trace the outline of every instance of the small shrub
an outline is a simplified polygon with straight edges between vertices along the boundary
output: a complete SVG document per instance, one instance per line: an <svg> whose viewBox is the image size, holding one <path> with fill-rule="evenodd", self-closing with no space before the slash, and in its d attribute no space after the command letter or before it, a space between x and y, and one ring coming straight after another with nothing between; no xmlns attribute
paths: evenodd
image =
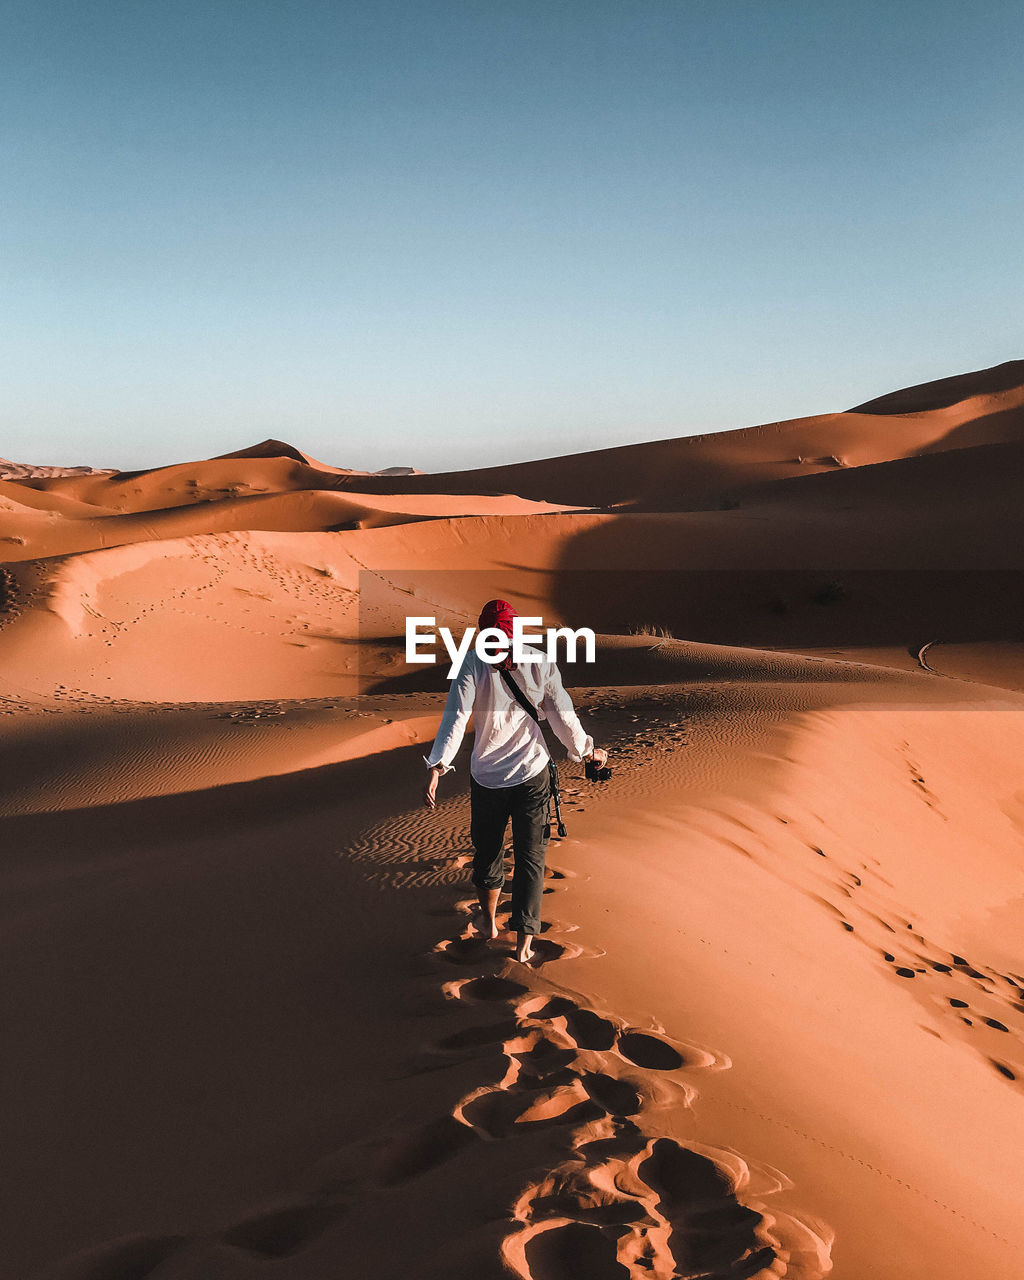
<svg viewBox="0 0 1024 1280"><path fill-rule="evenodd" d="M642 637L669 639L675 639L672 631L667 628L661 626L650 624L643 624L630 629L630 635Z"/></svg>

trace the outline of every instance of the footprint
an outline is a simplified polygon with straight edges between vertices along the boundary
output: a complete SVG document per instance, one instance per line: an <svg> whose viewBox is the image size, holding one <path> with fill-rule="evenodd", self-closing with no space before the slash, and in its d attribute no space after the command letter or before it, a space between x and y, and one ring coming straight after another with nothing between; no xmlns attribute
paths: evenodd
<svg viewBox="0 0 1024 1280"><path fill-rule="evenodd" d="M612 1119L592 1127L592 1133L611 1127L611 1135L576 1145L575 1158L557 1167L518 1201L513 1215L523 1230L506 1238L502 1249L507 1265L524 1280L560 1280L612 1276L698 1276L748 1280L773 1268L778 1258L788 1256L803 1280L820 1280L830 1269L829 1244L783 1214L768 1216L739 1202L736 1194L737 1178L747 1171L742 1161L719 1163L713 1155L686 1148L669 1138L645 1138L632 1122Z"/></svg>
<svg viewBox="0 0 1024 1280"><path fill-rule="evenodd" d="M584 1086L577 1069L578 1049L557 1031L546 1033L540 1026L521 1025L521 1034L506 1041L503 1047L508 1066L504 1078L498 1085L480 1088L459 1103L454 1113L456 1119L490 1138L506 1138L518 1130L563 1125L577 1126L604 1119L607 1111Z"/></svg>
<svg viewBox="0 0 1024 1280"><path fill-rule="evenodd" d="M561 1045L543 1035L536 1035L532 1042L523 1040L529 1047L518 1049L510 1045L506 1048L510 1058L515 1060L519 1065L524 1084L529 1088L529 1079L550 1080L553 1074L563 1071L576 1061L577 1055L575 1048Z"/></svg>
<svg viewBox="0 0 1024 1280"><path fill-rule="evenodd" d="M620 1116L633 1116L641 1110L643 1103L639 1091L627 1081L598 1072L587 1072L581 1077L583 1086L591 1098L605 1110L613 1115Z"/></svg>
<svg viewBox="0 0 1024 1280"><path fill-rule="evenodd" d="M569 1083L561 1084L530 1099L526 1108L517 1115L514 1122L516 1126L545 1126L553 1124L582 1124L602 1117L605 1111L589 1096L580 1079L574 1077Z"/></svg>
<svg viewBox="0 0 1024 1280"><path fill-rule="evenodd" d="M534 1280L628 1280L630 1273L618 1260L615 1241L603 1233L598 1227L576 1222L568 1223L538 1232L525 1246L526 1273Z"/></svg>
<svg viewBox="0 0 1024 1280"><path fill-rule="evenodd" d="M615 1129L613 1136L593 1138L575 1145L575 1154L590 1164L602 1167L621 1166L613 1178L616 1189L635 1198L642 1189L635 1186L622 1162L643 1152L649 1143L648 1137L631 1121L616 1117L610 1117Z"/></svg>
<svg viewBox="0 0 1024 1280"><path fill-rule="evenodd" d="M551 932L555 932L564 934L577 932L580 926L566 921L556 920L543 921L540 930L542 934Z"/></svg>
<svg viewBox="0 0 1024 1280"><path fill-rule="evenodd" d="M434 949L434 953L450 963L461 965L475 965L490 961L496 961L500 958L491 947L488 939L474 937L450 939L442 942Z"/></svg>
<svg viewBox="0 0 1024 1280"><path fill-rule="evenodd" d="M613 1186L597 1185L602 1171L573 1166L565 1165L553 1171L536 1190L529 1207L531 1221L555 1218L606 1226L632 1224L657 1225L637 1198L623 1194Z"/></svg>
<svg viewBox="0 0 1024 1280"><path fill-rule="evenodd" d="M266 1258L282 1258L294 1255L327 1230L345 1214L344 1206L325 1204L303 1204L272 1211L241 1223L223 1236L224 1241L235 1248Z"/></svg>
<svg viewBox="0 0 1024 1280"><path fill-rule="evenodd" d="M638 1172L645 1183L659 1193L662 1205L671 1210L696 1202L713 1202L732 1193L728 1179L716 1165L698 1152L687 1149L670 1139L661 1138L653 1142L649 1157L639 1165Z"/></svg>
<svg viewBox="0 0 1024 1280"><path fill-rule="evenodd" d="M750 1277L772 1265L777 1255L758 1232L763 1222L762 1214L739 1203L728 1175L710 1159L663 1137L654 1141L649 1158L638 1165L638 1176L659 1195L658 1209L673 1227L668 1244L681 1270L694 1274Z"/></svg>
<svg viewBox="0 0 1024 1280"><path fill-rule="evenodd" d="M569 954L580 954L580 948L572 948L535 935L533 940L532 955L525 963L529 968L538 969L548 963L562 958Z"/></svg>
<svg viewBox="0 0 1024 1280"><path fill-rule="evenodd" d="M567 1030L579 1048L597 1051L612 1049L619 1029L614 1023L590 1010L583 1009L566 997L553 997L540 1008L530 1013L531 1017L542 1020L565 1019Z"/></svg>
<svg viewBox="0 0 1024 1280"><path fill-rule="evenodd" d="M620 1054L635 1065L648 1069L670 1071L684 1066L684 1060L677 1050L665 1041L647 1033L636 1031L627 1031L620 1034L616 1046Z"/></svg>
<svg viewBox="0 0 1024 1280"><path fill-rule="evenodd" d="M475 1001L508 1001L526 994L528 989L523 983L499 976L483 976L458 984L451 984L456 989L451 992L460 999Z"/></svg>

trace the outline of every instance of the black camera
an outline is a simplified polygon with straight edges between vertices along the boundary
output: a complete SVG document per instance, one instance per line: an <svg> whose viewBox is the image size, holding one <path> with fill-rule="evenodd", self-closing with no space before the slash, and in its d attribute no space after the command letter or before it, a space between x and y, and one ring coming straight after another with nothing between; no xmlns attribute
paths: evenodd
<svg viewBox="0 0 1024 1280"><path fill-rule="evenodd" d="M605 781L611 778L612 772L611 767L599 765L592 759L585 760L585 776L588 780L595 781Z"/></svg>

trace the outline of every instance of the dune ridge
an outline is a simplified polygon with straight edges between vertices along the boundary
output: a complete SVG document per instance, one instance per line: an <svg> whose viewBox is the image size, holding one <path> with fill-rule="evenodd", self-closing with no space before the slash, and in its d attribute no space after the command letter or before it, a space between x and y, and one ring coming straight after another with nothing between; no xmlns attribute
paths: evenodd
<svg viewBox="0 0 1024 1280"><path fill-rule="evenodd" d="M0 480L0 792L5 1132L1 1280L242 1280L370 1274L383 1280L772 1280L947 1280L1015 1274L1024 1245L1017 1191L1024 1079L1024 799L1016 766L1024 746L1024 620L1020 576L1024 361L883 395L846 413L457 473L350 472L274 439L213 458L130 473L37 469ZM530 964L515 962L509 935L484 943L474 924L466 751L429 812L420 801L424 761L445 701L443 671L404 663L401 632L410 612L462 626L495 594L549 621L596 629L596 663L562 670L587 731L611 751L612 780L593 784L558 752L568 836L550 842L542 930Z"/></svg>

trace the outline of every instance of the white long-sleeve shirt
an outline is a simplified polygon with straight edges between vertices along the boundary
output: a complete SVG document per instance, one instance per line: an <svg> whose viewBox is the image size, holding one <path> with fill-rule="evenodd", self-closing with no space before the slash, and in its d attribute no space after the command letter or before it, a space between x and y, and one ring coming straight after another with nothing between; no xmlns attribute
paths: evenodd
<svg viewBox="0 0 1024 1280"><path fill-rule="evenodd" d="M451 684L440 726L429 756L423 757L428 766L443 765L442 773L449 771L461 744L471 715L474 721L475 738L470 765L471 776L484 787L499 788L515 786L530 779L546 767L550 757L540 725L534 721L509 692L497 667L485 662L471 648ZM563 686L556 664L537 652L538 662L520 662L511 674L542 719L547 719L572 760L579 761L594 751L593 740L582 727L570 697ZM537 653L527 648L525 654Z"/></svg>

